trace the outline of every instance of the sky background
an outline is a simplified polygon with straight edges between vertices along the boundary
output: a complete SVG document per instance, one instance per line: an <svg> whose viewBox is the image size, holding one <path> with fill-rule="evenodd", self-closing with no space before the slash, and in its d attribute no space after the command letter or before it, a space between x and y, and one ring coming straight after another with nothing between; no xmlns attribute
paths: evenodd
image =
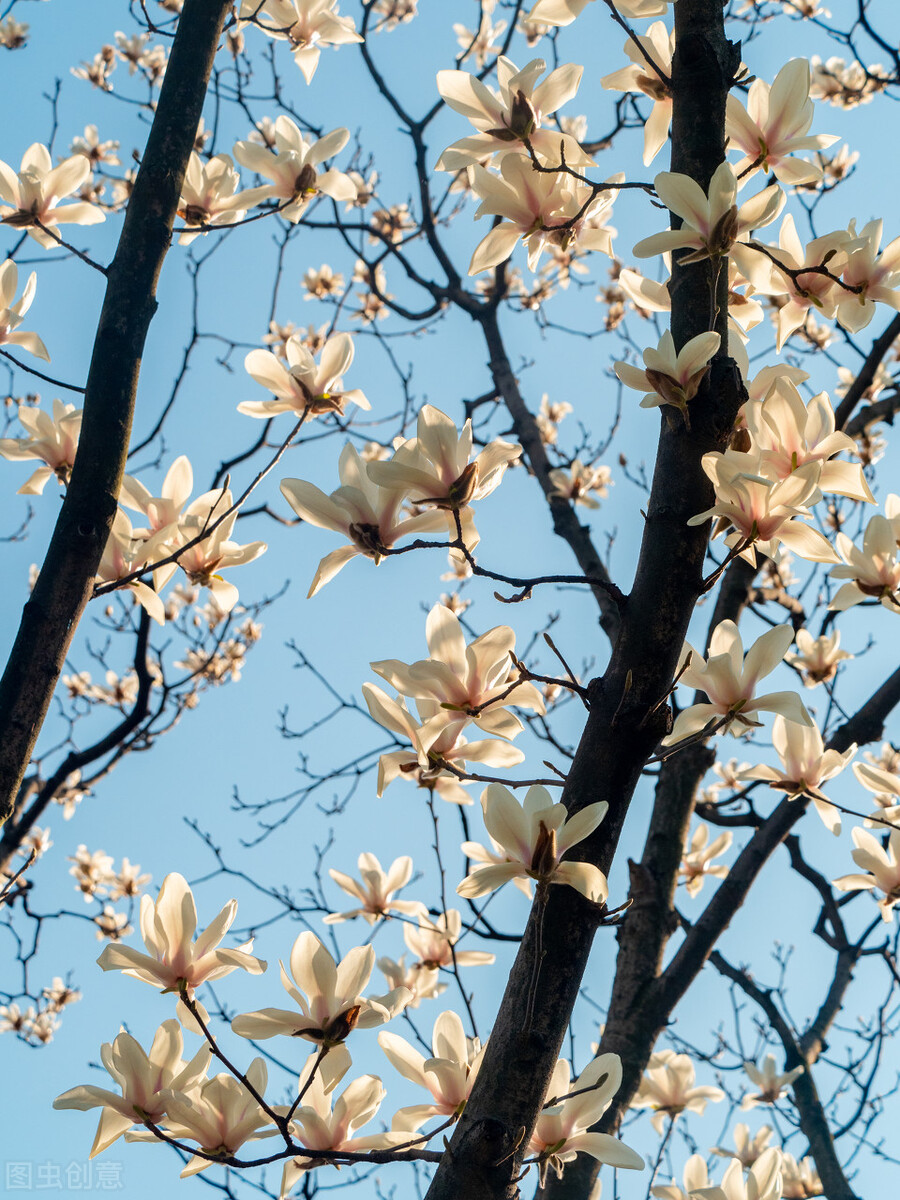
<svg viewBox="0 0 900 1200"><path fill-rule="evenodd" d="M232 812L234 792L250 803L296 789L298 743L279 736L279 722L301 730L321 718L332 702L287 646L293 641L346 700L358 703L370 660L424 657L424 613L445 589L446 556L434 550L381 564L355 560L313 601L304 599L317 560L338 544L337 537L307 526L287 530L263 517L239 522L238 540L267 539L270 553L232 575L245 605L289 588L263 615L264 637L250 655L241 683L211 690L153 752L125 759L67 823L56 808L48 822L54 844L35 872L37 906L46 913L81 906L65 861L81 843L152 872L151 895L169 870L200 880L215 864L187 821L208 832L229 864L266 884L301 892L316 861L316 848L334 836L326 864L353 874L359 851L371 850L385 863L411 853L421 876L404 894L434 903L436 883L430 816L415 789L398 782L378 801L372 773L362 780L339 817L326 812L344 789L325 785L285 827L248 849L260 832L252 816ZM101 946L88 922L63 919L46 923L32 983L38 988L69 972L85 999L67 1009L52 1047L36 1050L0 1037L0 1060L15 1085L2 1091L3 1163L30 1162L37 1191L40 1164L85 1166L98 1115L52 1111L52 1097L80 1082L106 1083L96 1052L124 1023L144 1045L172 1010L171 999L115 972L104 976L92 964ZM177 454L188 453L198 492L259 430L235 405L264 394L243 370L242 359L267 329L277 248L271 221L232 231L202 269L199 324L204 333L164 436L133 463L151 492ZM46 140L54 121L54 81L58 80L56 157L91 123L120 143L123 162L147 137L141 87L120 63L107 96L69 73L132 22L125 4L22 1L13 16L31 24L29 45L2 58L5 123L0 157L15 166L29 143ZM412 372L410 391L461 420L461 403L490 387L484 347L467 319L455 314L416 338L387 338L404 327L396 317L382 323L386 343L361 335L347 385L365 388L375 422L399 411L402 396L384 345ZM563 450L575 446L581 422L599 443L616 420L618 389L609 369L624 336L562 336L523 313L502 322L526 398L535 408L543 392L575 406L560 431ZM414 187L407 144L390 109L368 86L356 47L324 51L311 88L280 45L275 53L286 96L302 117L326 131L345 124L376 163L382 201L405 202ZM792 948L789 998L801 1024L819 994L828 959L808 934L818 910L773 861L725 937L724 951L774 983L773 942ZM20 281L37 268L38 295L24 325L41 333L52 355L51 375L83 382L102 296L102 278L90 269L28 245L19 253ZM819 105L812 131L839 133L861 155L856 176L823 205L819 232L885 214L885 241L895 237L898 167L889 147L896 109L887 97L850 114ZM520 469L477 509L481 561L496 572L527 574L572 571L568 548L552 537L547 506ZM607 458L616 484L598 512L579 511L603 551L610 533L612 576L627 590L636 556L643 496L616 461L651 470L657 420L626 393L621 424ZM492 584L466 587L473 604L465 616L475 632L511 622L521 647L558 612L553 636L574 665L602 668L607 651L591 599L570 590L539 589L529 604L508 607L494 600ZM422 112L434 101L434 70L451 65L457 49L450 18L472 26L478 5L421 0L419 18L395 32L373 38L373 51L406 105ZM168 255L144 360L135 426L136 443L153 429L182 357L191 301L185 265L213 248L215 234ZM11 645L32 562L39 562L60 501L55 481L35 500L14 495L30 467L0 462L8 486L0 510L0 537L19 527L31 502L35 512L25 540L4 546L0 593L0 653ZM559 43L560 61L585 62L586 80L565 114L588 113L591 135L609 127L615 95L600 89L599 77L623 65L622 36L596 4ZM302 273L327 261L349 279L354 258L327 232L300 229L286 257L275 317L301 325L330 321L332 308L304 298ZM877 648L846 671L841 699L852 707L897 661L893 618L877 609L855 612L842 625L844 647L859 654L873 638ZM218 994L232 1012L283 1004L276 966L303 926L283 921L260 934L255 950L272 964L263 978L230 975ZM749 70L768 80L791 55L832 54L834 45L808 23L780 21L745 48ZM126 1195L143 1200L172 1185L179 1169L172 1152L119 1143L94 1163L115 1162ZM728 993L715 978L704 980L678 1013L674 1034L713 1051L715 1025L735 1045ZM338 437L294 447L259 495L287 517L276 483L285 475L313 480L328 491L337 485ZM350 711L298 745L320 772L379 741L366 718ZM573 1048L579 1068L587 1061L615 963L614 933L604 930L597 941ZM610 262L596 254L585 282L557 295L546 311L552 322L592 335L602 328L605 309L594 301ZM241 930L265 923L276 909L241 881L217 878L195 889L203 926L236 894ZM626 193L615 206L616 251L630 265L630 245L666 223L643 195ZM488 1031L511 957L499 944L497 965L465 972L482 1036ZM648 782L637 795L610 883L613 904L627 895L626 857L639 854L653 793ZM387 1066L370 1032L353 1044L355 1070L379 1073L390 1090L382 1115L420 1098ZM648 170L640 165L640 131L631 131L599 160L599 172L646 180L667 166L665 151ZM848 833L833 841L811 813L803 828L816 862L833 876L851 870ZM450 893L463 872L457 812L445 805L438 811ZM98 614L88 611L70 660L73 669L103 673L89 653L107 639ZM122 224L119 215L97 228L68 227L75 243L108 262ZM685 1126L702 1150L723 1140L730 1106L720 1103ZM359 1197L414 1195L413 1172L401 1167L359 1186ZM528 912L521 894L508 888L488 910L500 929L520 929ZM472 224L468 208L447 239L462 269L488 224ZM429 161L468 129L463 119L447 113L429 131ZM215 150L226 152L250 130L247 118L223 105ZM857 1185L862 1195L882 1194L897 1169L864 1159ZM525 733L518 743L529 755L518 773L538 774L548 750ZM425 1036L443 1007L461 1008L453 991L414 1014ZM644 1154L657 1147L644 1114L624 1134ZM395 957L404 950L399 925L377 932L377 952ZM810 368L816 390L835 387L835 364L820 356ZM834 788L835 798L861 809L869 802L851 776ZM716 1064L698 1066L698 1083L711 1083L741 1055L729 1052ZM576 738L580 715L572 704L558 718L559 737ZM171 662L181 657L179 637L168 630L153 635ZM94 738L118 719L114 710L96 713L83 727ZM895 489L895 457L881 463L878 499ZM647 1180L620 1175L622 1200L645 1195ZM727 738L719 758L759 761L754 752ZM388 288L412 304L423 302L388 266ZM47 407L55 391L20 374L10 391L40 390ZM627 330L641 349L657 336L634 316ZM342 952L365 937L368 928L337 927ZM885 309L857 341L864 348L891 316ZM748 1012L740 1053L759 1052ZM225 1030L228 1050L249 1063L249 1047ZM510 54L521 66L536 54L518 37ZM832 357L852 365L858 361L837 335ZM881 0L870 11L887 29L893 5ZM676 1133L672 1160L679 1175L688 1152ZM236 490L259 468L256 460L235 470ZM128 650L112 646L109 663L124 671ZM336 909L350 906L329 880L325 892ZM265 99L251 102L255 118L277 113ZM838 25L855 3L831 0ZM727 1069L724 1083L739 1097L740 1073ZM709 607L698 612L694 637L701 643ZM822 717L826 697L820 691L805 696ZM547 651L534 652L537 669L553 672ZM287 1077L273 1073L272 1098L279 1099ZM51 746L62 728L51 719L43 736ZM265 50L262 36L248 32L248 51ZM477 808L468 812L476 841L482 832ZM753 1130L768 1118L758 1109L748 1119ZM793 686L784 667L772 686ZM0 249L8 251L17 239L4 230ZM764 630L751 618L744 642Z"/></svg>

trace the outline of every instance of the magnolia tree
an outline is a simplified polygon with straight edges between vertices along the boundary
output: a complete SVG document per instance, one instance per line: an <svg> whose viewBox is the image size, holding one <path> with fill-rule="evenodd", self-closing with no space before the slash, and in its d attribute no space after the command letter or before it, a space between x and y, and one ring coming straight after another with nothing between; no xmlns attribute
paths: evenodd
<svg viewBox="0 0 900 1200"><path fill-rule="evenodd" d="M88 992L108 1025L97 1082L74 1086L52 1067L56 1109L100 1110L91 1158L133 1140L227 1195L313 1196L339 1186L382 1197L406 1188L433 1200L613 1195L750 1200L871 1195L898 1163L889 1140L900 995L894 908L900 899L900 753L886 740L900 692L891 639L900 608L900 498L876 471L898 403L900 240L869 209L892 163L858 162L855 136L881 148L900 82L897 15L889 0L653 0L466 0L444 5L388 0L141 0L46 96L49 132L27 145L9 122L0 165L0 354L9 379L3 439L7 555L39 559L31 572L3 571L12 623L0 693L0 857L4 968L0 1029L32 1049L53 1040L65 1008ZM239 773L226 737L210 763L165 758L209 702L232 730L253 717L233 688L261 642L263 609L288 639L299 725L282 709L279 734L300 752L296 787L256 748L253 795L236 791L233 817L180 823L216 772ZM161 882L77 832L140 751L149 753ZM45 8L11 0L0 23L9 63L38 52ZM85 920L99 967L156 988L152 1003L77 957ZM136 822L126 788L102 828L118 844ZM66 857L84 906L55 905L54 870ZM43 952L48 928L66 928L65 962ZM279 575L301 575L308 598L280 595ZM94 337L65 346L63 312ZM845 116L863 105L883 126L875 133ZM65 296L56 331L42 295ZM188 844L199 904L180 869Z"/></svg>

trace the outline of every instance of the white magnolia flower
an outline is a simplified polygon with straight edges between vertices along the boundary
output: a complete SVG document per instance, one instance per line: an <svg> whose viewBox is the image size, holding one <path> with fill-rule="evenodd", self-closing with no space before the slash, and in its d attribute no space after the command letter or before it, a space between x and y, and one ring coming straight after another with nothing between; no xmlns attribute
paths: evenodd
<svg viewBox="0 0 900 1200"><path fill-rule="evenodd" d="M667 1118L673 1120L681 1113L687 1111L702 1114L710 1101L719 1102L725 1098L725 1093L719 1088L711 1085L695 1086L695 1067L687 1054L678 1054L671 1050L662 1050L653 1055L630 1107L638 1109L650 1108L653 1112L651 1122L658 1133L662 1133Z"/></svg>
<svg viewBox="0 0 900 1200"><path fill-rule="evenodd" d="M549 1084L547 1100L554 1103L542 1108L527 1148L527 1154L536 1156L541 1186L545 1183L548 1170L552 1168L558 1178L562 1176L565 1165L581 1153L614 1167L639 1170L644 1168L644 1160L630 1147L611 1135L591 1132L591 1128L603 1114L621 1085L622 1075L621 1061L616 1054L599 1055L572 1083L568 1060L558 1060Z"/></svg>
<svg viewBox="0 0 900 1200"><path fill-rule="evenodd" d="M120 1094L94 1085L82 1085L69 1090L53 1100L53 1108L87 1110L98 1107L103 1109L90 1155L91 1158L106 1149L135 1124L142 1125L145 1118L160 1125L166 1116L169 1093L188 1093L197 1088L206 1075L211 1057L211 1048L204 1044L188 1063L183 1060L183 1038L179 1022L169 1019L158 1028L148 1053L128 1032L122 1031L111 1044L104 1044L100 1049L101 1062L120 1090Z"/></svg>
<svg viewBox="0 0 900 1200"><path fill-rule="evenodd" d="M743 1063L745 1072L758 1089L757 1092L745 1095L740 1108L745 1111L761 1104L776 1104L781 1097L783 1090L787 1087L804 1072L805 1068L801 1065L783 1073L777 1071L774 1055L767 1054L759 1068L752 1062Z"/></svg>
<svg viewBox="0 0 900 1200"><path fill-rule="evenodd" d="M532 879L541 884L568 884L594 903L603 904L608 896L607 880L597 867L585 862L560 861L569 849L593 833L609 809L605 801L589 804L570 817L563 804L553 802L545 787L536 784L529 788L521 805L508 789L499 784L489 784L482 795L481 800L486 828L494 843L505 856L505 861L495 862L480 845L482 860L488 857L487 865L476 867L456 889L462 897L474 899L498 888L510 880Z"/></svg>
<svg viewBox="0 0 900 1200"><path fill-rule="evenodd" d="M749 1172L745 1177L740 1159L732 1159L718 1186L703 1187L691 1193L692 1200L778 1200L782 1197L781 1150L770 1148L763 1152L750 1168Z"/></svg>
<svg viewBox="0 0 900 1200"><path fill-rule="evenodd" d="M311 83L319 62L321 47L357 43L364 39L356 32L353 17L340 15L337 0L241 0L240 20L254 23L271 38L288 41L295 62L300 69L307 84Z"/></svg>
<svg viewBox="0 0 900 1200"><path fill-rule="evenodd" d="M644 369L621 361L614 364L615 373L626 386L645 393L640 403L645 408L672 405L680 411L689 428L688 406L708 373L710 360L719 350L721 339L717 332L703 333L689 340L676 355L672 333L666 329L656 348L649 347L643 351Z"/></svg>
<svg viewBox="0 0 900 1200"><path fill-rule="evenodd" d="M375 962L375 953L372 945L353 948L338 964L313 932L305 931L296 938L289 961L292 980L281 963L281 983L298 1008L292 1010L269 1008L238 1016L232 1022L233 1031L243 1037L259 1040L281 1035L303 1038L329 1048L342 1042L356 1028L369 1028L385 1023L402 1010L409 998L408 990L400 986L384 996L363 997L361 993L367 984Z"/></svg>
<svg viewBox="0 0 900 1200"><path fill-rule="evenodd" d="M709 828L701 822L687 842L679 869L678 881L685 884L688 895L692 898L699 894L707 877L724 878L728 875L729 868L723 864L715 864L713 860L728 850L732 844L733 836L729 829L709 843Z"/></svg>
<svg viewBox="0 0 900 1200"><path fill-rule="evenodd" d="M417 1130L431 1116L455 1117L462 1113L478 1073L484 1051L478 1039L467 1039L461 1019L453 1011L446 1011L437 1018L434 1025L432 1045L433 1057L427 1058L402 1038L389 1032L378 1034L379 1044L390 1062L401 1075L431 1093L432 1102L404 1107L396 1112L392 1125L393 1129Z"/></svg>
<svg viewBox="0 0 900 1200"><path fill-rule="evenodd" d="M328 338L321 350L318 363L300 333L289 336L284 344L282 357L260 348L250 351L245 358L245 368L254 380L273 393L274 398L266 401L244 401L238 405L238 411L256 418L267 418L285 412L292 412L298 417L305 412L309 418L330 413L342 415L350 402L367 411L371 406L361 389L343 390L342 378L353 362L355 351L351 336L346 333L337 333Z"/></svg>
<svg viewBox="0 0 900 1200"><path fill-rule="evenodd" d="M886 848L876 837L861 827L855 827L852 832L855 848L851 853L854 861L864 873L850 874L833 881L833 885L842 891L877 888L885 894L877 903L884 922L893 922L893 908L900 900L900 829L891 828Z"/></svg>
<svg viewBox="0 0 900 1200"><path fill-rule="evenodd" d="M837 135L807 135L814 116L814 106L809 97L810 79L809 62L804 58L790 60L780 71L771 85L758 78L750 85L746 108L734 94L728 96L726 114L726 130L729 140L729 149L743 152L744 156L734 167L736 175L746 178L757 170L772 171L781 182L789 186L821 179L821 168L810 162L793 158L793 151L824 149L840 139Z"/></svg>
<svg viewBox="0 0 900 1200"><path fill-rule="evenodd" d="M539 20L555 26L565 26L571 23L583 12L590 0L538 0L528 15L529 20ZM616 8L623 16L638 19L664 15L668 12L669 3L675 0L616 0Z"/></svg>
<svg viewBox="0 0 900 1200"><path fill-rule="evenodd" d="M845 753L825 749L821 734L816 726L799 725L779 715L774 719L772 737L773 745L781 760L781 769L759 765L743 771L740 779L756 779L768 781L771 787L785 791L791 800L806 796L812 798L823 824L835 835L840 833L841 826L840 815L821 790L821 785L844 770L857 750L855 742Z"/></svg>
<svg viewBox="0 0 900 1200"><path fill-rule="evenodd" d="M521 69L502 54L496 64L499 95L469 72L444 70L437 73L438 90L445 102L455 111L468 118L478 132L455 143L443 152L435 168L439 170L456 171L487 159L521 151L527 141L540 161L550 165L560 165L562 161L573 167L592 165L592 159L584 153L576 139L553 128L541 129L542 121L574 96L581 81L583 67L567 64L553 70L541 84L536 82L547 66L543 59L534 59Z"/></svg>
<svg viewBox="0 0 900 1200"><path fill-rule="evenodd" d="M799 724L812 725L812 720L797 693L785 691L756 696L758 682L778 666L793 638L793 629L788 625L773 628L757 638L745 657L739 631L734 622L727 620L718 624L710 640L709 656L706 661L686 642L681 657L681 664L691 655L691 664L679 677L679 683L706 693L710 701L693 705L679 713L671 734L663 740L663 745L672 745L721 721L724 728L736 735L759 724L752 715L761 711L776 712Z"/></svg>
<svg viewBox="0 0 900 1200"><path fill-rule="evenodd" d="M385 872L375 854L365 852L359 855L358 866L361 877L361 882L333 868L329 869L329 875L345 892L360 902L361 907L347 912L330 914L324 918L325 923L333 924L361 916L371 925L390 915L390 910L409 915L423 911L424 906L418 901L394 900L394 894L406 885L412 876L413 862L409 856L398 857Z"/></svg>
<svg viewBox="0 0 900 1200"><path fill-rule="evenodd" d="M28 436L21 438L0 438L0 456L11 461L38 460L44 462L18 490L18 494L40 495L49 480L55 475L62 485L68 484L74 462L82 421L82 411L58 399L53 400L53 416L27 404L19 405L18 418Z"/></svg>
<svg viewBox="0 0 900 1200"><path fill-rule="evenodd" d="M846 651L840 650L840 632L836 629L832 635L824 634L814 638L807 628L801 628L795 635L797 652L788 652L784 658L787 662L801 672L805 686L812 688L835 677L840 661L852 659L853 655Z"/></svg>
<svg viewBox="0 0 900 1200"><path fill-rule="evenodd" d="M270 184L251 189L243 194L242 201L245 205L257 204L266 199L277 200L279 214L294 224L298 222L309 202L320 193L338 202L354 200L358 191L349 176L333 168L319 172L321 164L341 151L349 139L349 130L340 128L311 143L306 142L296 124L287 115L280 115L274 125L274 148L270 150L251 141L239 141L233 147L234 156L242 166L270 180Z"/></svg>
<svg viewBox="0 0 900 1200"><path fill-rule="evenodd" d="M77 191L91 173L90 162L80 153L66 159L54 168L47 147L35 142L26 150L18 173L4 162L0 161L0 217L0 223L24 230L44 248L54 248L59 242L48 230L64 223L91 225L105 221L105 213L99 208L85 201L75 201L62 205L61 201ZM48 228L39 228L36 222Z"/></svg>
<svg viewBox="0 0 900 1200"><path fill-rule="evenodd" d="M672 97L667 85L647 61L645 52L664 76L671 77L675 38L674 30L670 33L664 22L658 21L649 27L646 35L637 37L637 45L630 37L622 48L631 61L630 65L603 77L600 81L602 88L646 95L653 101L653 106L644 126L644 142L643 161L645 166L649 165L663 147L667 139L672 117Z"/></svg>
<svg viewBox="0 0 900 1200"><path fill-rule="evenodd" d="M395 543L407 535L443 530L447 526L444 514L437 510L429 510L410 517L400 511L407 491L379 487L369 479L365 463L354 446L349 442L341 453L339 461L340 486L328 496L307 480L286 479L281 482L282 493L296 513L310 524L344 534L351 544L332 551L320 561L308 593L311 598L355 556L364 555L378 564Z"/></svg>
<svg viewBox="0 0 900 1200"><path fill-rule="evenodd" d="M21 297L16 302L15 297L18 285L18 272L15 262L11 259L7 259L0 268L0 345L20 346L33 355L49 362L50 357L42 340L36 333L22 330L18 328L33 301L36 289L36 273L32 272L29 276Z"/></svg>

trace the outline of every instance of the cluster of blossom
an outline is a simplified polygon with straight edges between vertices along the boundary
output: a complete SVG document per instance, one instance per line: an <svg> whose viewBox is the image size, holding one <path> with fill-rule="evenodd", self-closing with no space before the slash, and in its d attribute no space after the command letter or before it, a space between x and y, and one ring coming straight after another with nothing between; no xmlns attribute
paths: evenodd
<svg viewBox="0 0 900 1200"><path fill-rule="evenodd" d="M165 879L156 902L142 898L141 929L147 953L122 945L108 945L98 961L103 970L120 970L178 997L177 1014L186 1031L205 1034L207 1040L188 1062L184 1058L184 1036L178 1020L164 1020L147 1051L126 1031L101 1049L101 1060L118 1091L86 1084L69 1090L55 1100L55 1108L102 1109L91 1155L102 1152L124 1134L126 1141L174 1141L192 1153L181 1176L194 1174L217 1162L230 1161L247 1142L273 1137L282 1138L284 1167L280 1195L285 1198L305 1172L347 1153L423 1146L461 1115L481 1064L483 1048L465 1035L461 1019L449 1010L436 1018L430 1059L396 1035L384 1031L378 1041L392 1067L429 1094L428 1102L399 1109L388 1132L358 1136L356 1132L375 1117L386 1095L378 1076L363 1075L335 1094L352 1063L347 1042L358 1031L386 1024L415 999L403 984L382 996L364 995L375 962L372 945L355 947L337 963L313 932L302 932L293 945L288 966L281 965L281 981L294 1006L289 1009L268 1008L234 1017L231 1028L239 1036L256 1040L280 1036L302 1038L317 1047L300 1072L296 1100L289 1106L266 1101L267 1072L263 1059L257 1057L244 1073L236 1072L208 1031L208 1016L195 995L197 987L241 969L259 975L267 965L251 954L251 941L233 950L219 946L237 914L232 900L199 937L193 896L182 876L172 874ZM537 1165L542 1180L550 1168L558 1173L579 1151L614 1166L641 1170L644 1160L616 1137L590 1132L621 1085L621 1064L615 1055L597 1057L573 1082L567 1060L557 1063L543 1109L528 1147L528 1161ZM385 916L390 894L410 874L410 860L397 860L386 877L373 856L363 861L364 887L339 875L340 884L368 902L380 890L379 913L363 908L361 915ZM420 912L420 930L447 944L448 926L434 925ZM211 1077L208 1073L214 1054L229 1069ZM421 1134L421 1127L433 1117L444 1118L436 1128ZM438 945L439 960L426 964L437 969L447 958ZM465 963L464 952L455 956L456 964Z"/></svg>
<svg viewBox="0 0 900 1200"><path fill-rule="evenodd" d="M36 1045L47 1045L60 1025L59 1015L67 1005L81 1000L81 992L64 982L59 976L53 978L51 985L42 989L37 1003L23 1008L20 1003L12 1001L0 1006L0 1033L11 1032L24 1041Z"/></svg>
<svg viewBox="0 0 900 1200"><path fill-rule="evenodd" d="M377 795L399 776L433 791L450 803L469 804L472 800L459 783L466 761L506 768L521 761L525 755L508 743L524 728L520 719L509 710L509 705L544 713L544 700L535 685L524 678L512 659L516 634L509 626L496 626L467 645L459 620L444 604L436 604L427 616L426 636L430 657L410 665L391 659L370 664L400 695L393 699L373 684L363 684L363 695L372 718L406 744L400 749L381 756L378 768ZM485 737L470 743L463 733L473 723ZM408 706L407 699L415 703L415 715Z"/></svg>
<svg viewBox="0 0 900 1200"><path fill-rule="evenodd" d="M405 536L443 530L471 551L479 541L469 505L489 495L499 484L508 465L520 457L521 446L496 439L473 458L473 433L470 419L459 434L453 421L437 408L426 404L419 412L415 439L396 438L392 458L365 460L350 442L346 445L339 458L340 486L328 496L309 481L285 478L280 488L294 511L308 523L343 534L351 544L331 552L319 564L308 594L312 596L353 558L362 554L377 563ZM240 411L259 417L288 410L295 413L341 411L347 402L369 407L361 391L340 392L340 376L353 358L352 342L348 334L335 335L327 341L318 366L298 337L287 340L287 367L274 353L253 350L245 361L250 374L274 392L274 400L240 404Z"/></svg>
<svg viewBox="0 0 900 1200"><path fill-rule="evenodd" d="M848 109L871 102L875 96L884 90L887 82L887 75L882 64L874 64L866 68L858 61L848 65L843 58L833 56L824 61L817 54L810 58L811 77L810 96L815 99L826 101L836 107Z"/></svg>
<svg viewBox="0 0 900 1200"><path fill-rule="evenodd" d="M140 73L151 88L161 86L167 63L167 54L164 45L150 46L151 33L141 33L129 36L121 32L115 32L115 45L105 43L90 62L82 62L80 66L71 68L72 75L103 91L111 92L114 88L110 78L119 61L127 64L129 76Z"/></svg>
<svg viewBox="0 0 900 1200"><path fill-rule="evenodd" d="M266 543L256 542L240 545L230 539L238 514L229 488L212 489L188 504L194 476L188 459L181 455L168 470L159 496L154 496L135 477L124 476L119 503L147 518L148 526L135 529L123 509L118 508L96 579L97 586L122 584L160 625L165 622L165 606L159 594L180 566L192 584L205 587L221 612L230 613L239 598L236 586L222 578L221 571L253 561L265 551ZM24 404L19 407L19 421L29 433L29 437L0 439L0 455L9 459L37 459L43 463L19 491L38 495L52 476L68 484L76 452L82 412L56 399L52 416ZM138 577L152 571L153 587Z"/></svg>

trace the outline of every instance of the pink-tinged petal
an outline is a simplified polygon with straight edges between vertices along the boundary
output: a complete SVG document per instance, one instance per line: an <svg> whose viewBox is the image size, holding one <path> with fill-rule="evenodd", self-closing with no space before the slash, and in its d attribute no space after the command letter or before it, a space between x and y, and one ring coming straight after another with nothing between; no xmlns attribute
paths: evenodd
<svg viewBox="0 0 900 1200"><path fill-rule="evenodd" d="M296 397L299 391L285 367L271 352L256 348L248 353L244 361L245 368L254 380L279 397Z"/></svg>
<svg viewBox="0 0 900 1200"><path fill-rule="evenodd" d="M720 347L721 337L717 332L710 331L699 335L689 340L679 353L677 359L679 375L683 378L691 377L699 371L703 369Z"/></svg>
<svg viewBox="0 0 900 1200"><path fill-rule="evenodd" d="M420 1086L427 1087L424 1069L425 1060L424 1056L402 1038L389 1032L383 1032L378 1035L377 1041L391 1064L403 1077Z"/></svg>
<svg viewBox="0 0 900 1200"><path fill-rule="evenodd" d="M284 479L281 483L281 490L285 498L297 514L310 524L336 532L345 533L348 525L347 513L316 486L306 481L293 479Z"/></svg>
<svg viewBox="0 0 900 1200"><path fill-rule="evenodd" d="M338 965L336 975L336 996L354 1001L364 990L368 982L375 964L375 953L373 945L352 948Z"/></svg>
<svg viewBox="0 0 900 1200"><path fill-rule="evenodd" d="M638 391L647 392L651 389L645 371L625 362L615 362L614 367L615 373L623 384Z"/></svg>
<svg viewBox="0 0 900 1200"><path fill-rule="evenodd" d="M487 119L492 120L498 118L501 110L498 101L485 84L467 72L456 70L440 70L436 77L438 92L448 106L477 125Z"/></svg>
<svg viewBox="0 0 900 1200"><path fill-rule="evenodd" d="M498 845L522 862L525 854L530 855L533 849L530 843L530 823L523 810L510 791L500 784L489 784L481 798L484 815L485 828Z"/></svg>
<svg viewBox="0 0 900 1200"><path fill-rule="evenodd" d="M426 621L426 641L432 658L446 664L452 674L462 681L467 675L467 659L465 638L458 618L443 604L435 604L429 612Z"/></svg>
<svg viewBox="0 0 900 1200"><path fill-rule="evenodd" d="M291 951L290 960L290 970L299 987L310 999L320 993L333 1001L337 982L337 967L330 953L317 937L310 931L303 931L296 939Z"/></svg>
<svg viewBox="0 0 900 1200"><path fill-rule="evenodd" d="M674 250L684 248L690 248L699 249L702 244L701 239L689 226L682 229L662 231L639 241L633 248L633 253L636 258L645 258L669 253Z"/></svg>

